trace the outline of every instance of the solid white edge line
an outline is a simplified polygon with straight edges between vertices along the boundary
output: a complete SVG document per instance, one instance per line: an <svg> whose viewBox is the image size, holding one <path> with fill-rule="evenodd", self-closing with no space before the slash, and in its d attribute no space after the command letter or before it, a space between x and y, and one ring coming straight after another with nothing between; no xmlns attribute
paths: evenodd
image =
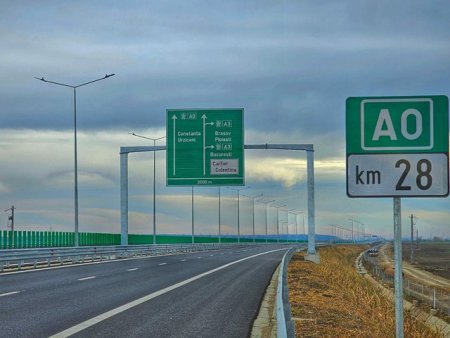
<svg viewBox="0 0 450 338"><path fill-rule="evenodd" d="M199 279L233 265L255 257L279 251L285 250L287 249L277 249L257 254L234 261L192 277L180 282L135 300L111 310L92 318L78 324L74 326L49 337L50 338L61 338L68 337L103 321L111 317L143 303L176 289Z"/></svg>
<svg viewBox="0 0 450 338"><path fill-rule="evenodd" d="M20 293L22 291L11 291L13 292L3 293L5 294L0 294L0 297L7 296Z"/></svg>

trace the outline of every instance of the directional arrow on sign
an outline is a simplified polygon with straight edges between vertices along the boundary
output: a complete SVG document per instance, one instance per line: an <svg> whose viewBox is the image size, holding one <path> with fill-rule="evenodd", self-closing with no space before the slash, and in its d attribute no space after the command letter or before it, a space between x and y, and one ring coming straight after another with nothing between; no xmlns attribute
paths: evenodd
<svg viewBox="0 0 450 338"><path fill-rule="evenodd" d="M176 122L177 118L175 114L174 114L171 119L173 120L173 173L174 177L176 174L176 163L175 159L176 147Z"/></svg>
<svg viewBox="0 0 450 338"><path fill-rule="evenodd" d="M214 126L214 122L206 122L207 117L204 113L201 118L202 118L203 122L203 175L206 175L206 149L214 149L214 146L207 146L205 145L206 141L206 135L205 131L206 129L206 125L209 125Z"/></svg>

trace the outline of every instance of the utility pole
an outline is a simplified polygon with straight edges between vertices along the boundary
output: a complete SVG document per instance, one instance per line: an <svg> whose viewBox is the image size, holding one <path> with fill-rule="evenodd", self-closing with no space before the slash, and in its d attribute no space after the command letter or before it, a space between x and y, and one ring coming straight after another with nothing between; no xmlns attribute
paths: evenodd
<svg viewBox="0 0 450 338"><path fill-rule="evenodd" d="M414 229L415 221L416 217L412 214L410 215L411 227L411 235L410 256L410 263L413 264L414 262L413 256L414 254Z"/></svg>
<svg viewBox="0 0 450 338"><path fill-rule="evenodd" d="M15 216L14 212L16 208L15 208L13 204L12 207L4 211L6 212L11 211L11 216L8 216L8 221L11 221L11 223L12 247L14 247L14 241L15 237L14 228L14 220Z"/></svg>
<svg viewBox="0 0 450 338"><path fill-rule="evenodd" d="M416 249L420 248L419 247L419 238L418 233L418 229L416 226Z"/></svg>

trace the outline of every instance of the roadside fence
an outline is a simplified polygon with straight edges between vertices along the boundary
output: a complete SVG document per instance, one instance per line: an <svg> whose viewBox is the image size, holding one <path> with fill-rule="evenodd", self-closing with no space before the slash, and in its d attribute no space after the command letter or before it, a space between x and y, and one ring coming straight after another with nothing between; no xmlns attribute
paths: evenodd
<svg viewBox="0 0 450 338"><path fill-rule="evenodd" d="M403 286L404 296L417 300L421 304L431 309L435 309L445 316L450 316L450 293L442 289L436 287L432 287L404 277L403 280ZM372 276L391 287L394 287L394 275L391 271L387 272L384 268L379 265L377 259L373 257L369 257L366 251L362 258L364 266Z"/></svg>

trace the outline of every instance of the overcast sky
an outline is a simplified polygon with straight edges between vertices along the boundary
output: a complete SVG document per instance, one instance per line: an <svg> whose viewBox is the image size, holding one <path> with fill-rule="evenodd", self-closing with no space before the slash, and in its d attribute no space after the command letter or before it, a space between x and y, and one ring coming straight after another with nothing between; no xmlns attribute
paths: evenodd
<svg viewBox="0 0 450 338"><path fill-rule="evenodd" d="M392 198L350 199L346 196L345 176L345 99L352 96L449 95L450 61L450 4L446 1L102 1L14 1L2 3L0 15L0 160L0 206L7 210L13 203L17 208L16 225L18 229L73 230L73 98L71 89L37 81L34 77L75 85L115 72L114 77L77 89L79 172L80 231L119 232L119 146L152 145L149 141L130 136L131 131L154 138L165 135L165 114L167 108L244 108L245 144L272 143L314 143L316 159L316 223L318 233L331 233L330 223L350 227L350 217L365 224L367 232L392 237ZM244 194L262 194L289 208L306 211L305 154L301 152L246 151L246 183L251 186ZM157 153L157 221L159 233L189 233L191 217L190 189L165 187L165 154ZM152 153L130 155L130 233L149 233L152 221ZM403 198L402 202L404 233L408 230L408 214L416 215L420 235L450 236L450 198ZM199 233L212 234L217 232L217 188L197 188L195 202L196 226ZM223 232L236 233L236 191L223 188ZM241 210L243 233L251 233L251 202L243 196ZM256 205L257 233L263 234L264 207ZM275 208L269 208L269 231L274 232ZM0 217L0 229L6 229L7 216ZM295 223L292 214L288 223Z"/></svg>

